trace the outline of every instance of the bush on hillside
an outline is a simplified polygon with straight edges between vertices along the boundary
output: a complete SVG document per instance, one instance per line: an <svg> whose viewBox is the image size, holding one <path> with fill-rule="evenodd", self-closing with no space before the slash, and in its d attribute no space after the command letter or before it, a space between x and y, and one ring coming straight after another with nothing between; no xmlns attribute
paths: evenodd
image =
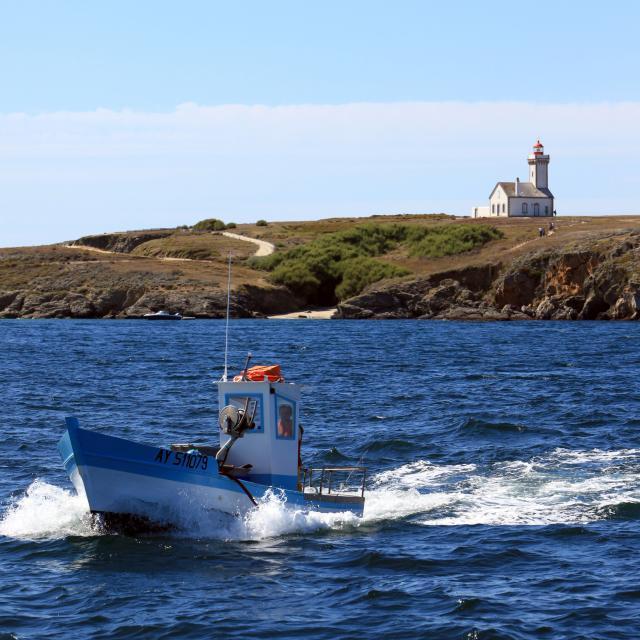
<svg viewBox="0 0 640 640"><path fill-rule="evenodd" d="M448 224L425 226L418 226L398 224L365 224L347 230L320 235L307 244L260 258L251 258L250 266L271 272L271 280L288 287L311 304L328 305L358 294L369 285L385 278L409 274L408 270L374 259L401 245L406 245L411 255L419 257L438 257L467 251L494 239L502 237L502 233L488 225L462 225Z"/></svg>
<svg viewBox="0 0 640 640"><path fill-rule="evenodd" d="M268 226L267 220L261 219L256 222L256 226Z"/></svg>
<svg viewBox="0 0 640 640"><path fill-rule="evenodd" d="M213 218L205 219L200 221L193 226L193 231L220 231L225 229L226 227L225 223L221 220Z"/></svg>
<svg viewBox="0 0 640 640"><path fill-rule="evenodd" d="M236 223L232 222L230 222L226 224L226 229L234 229L237 227Z"/></svg>
<svg viewBox="0 0 640 640"><path fill-rule="evenodd" d="M333 304L340 299L359 293L364 287L383 278L406 274L406 270L377 261L373 257L381 255L397 245L398 238L402 236L402 229L397 225L375 225L371 224L333 233L321 235L306 245L295 247L285 252L277 252L266 257L251 259L251 265L271 272L271 278L274 282L288 286L296 294L312 304L325 305Z"/></svg>
<svg viewBox="0 0 640 640"><path fill-rule="evenodd" d="M407 242L410 255L416 257L427 257L434 258L463 253L484 245L489 241L502 238L504 234L494 227L487 225L463 224L450 224L425 227L410 227L407 232Z"/></svg>
<svg viewBox="0 0 640 640"><path fill-rule="evenodd" d="M402 268L367 257L359 257L346 261L343 267L342 280L335 290L335 294L338 299L343 300L357 295L370 285L383 279L406 275L410 273L407 269Z"/></svg>

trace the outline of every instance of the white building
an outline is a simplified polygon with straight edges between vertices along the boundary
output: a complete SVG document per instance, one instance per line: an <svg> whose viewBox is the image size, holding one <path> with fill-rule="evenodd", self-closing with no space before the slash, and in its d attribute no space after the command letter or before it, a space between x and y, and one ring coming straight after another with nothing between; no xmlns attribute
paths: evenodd
<svg viewBox="0 0 640 640"><path fill-rule="evenodd" d="M498 182L489 196L489 206L476 207L472 208L472 217L513 217L550 216L554 215L554 197L548 187L548 168L550 157L544 154L544 148L539 139L533 147L533 152L528 156L529 174L529 182L520 182L519 177L513 182Z"/></svg>

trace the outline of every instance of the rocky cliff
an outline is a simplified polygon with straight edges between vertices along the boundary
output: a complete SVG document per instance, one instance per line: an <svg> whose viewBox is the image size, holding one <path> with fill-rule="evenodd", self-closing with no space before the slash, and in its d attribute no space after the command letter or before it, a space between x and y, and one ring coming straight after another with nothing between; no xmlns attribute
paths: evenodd
<svg viewBox="0 0 640 640"><path fill-rule="evenodd" d="M226 266L197 261L177 262L132 257L118 253L105 254L59 246L0 250L0 318L137 318L162 309L200 318L222 318L226 312ZM290 312L300 308L300 304L287 289L256 279L254 273L239 265L235 268L231 312L235 317L260 317L265 315Z"/></svg>
<svg viewBox="0 0 640 640"><path fill-rule="evenodd" d="M640 319L640 231L627 231L619 233L608 234L558 249L538 250L524 255L510 263L494 263L445 272L429 276L372 288L338 306L337 318L397 318L495 320L532 319L549 320Z"/></svg>
<svg viewBox="0 0 640 640"><path fill-rule="evenodd" d="M132 233L128 232L116 233L107 233L82 237L72 243L71 246L82 246L97 249L104 251L118 253L129 253L138 246L150 241L171 236L176 231L172 230L149 230L151 231Z"/></svg>
<svg viewBox="0 0 640 640"><path fill-rule="evenodd" d="M147 290L143 287L116 286L108 289L94 289L86 291L17 291L0 292L0 318L141 318L144 314L162 310L200 318L224 318L226 313L226 292L221 290L199 291L185 291ZM289 292L280 288L266 288L243 286L233 293L230 310L232 316L248 318L292 311L297 305L293 304Z"/></svg>

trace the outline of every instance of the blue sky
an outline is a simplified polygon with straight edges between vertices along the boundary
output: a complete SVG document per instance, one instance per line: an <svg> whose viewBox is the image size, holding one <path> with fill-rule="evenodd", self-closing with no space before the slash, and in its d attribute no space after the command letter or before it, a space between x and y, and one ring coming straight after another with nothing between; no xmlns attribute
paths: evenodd
<svg viewBox="0 0 640 640"><path fill-rule="evenodd" d="M640 2L416 2L412 1L234 2L95 2L0 0L0 246L56 241L95 231L188 223L210 214L239 222L263 217L296 219L402 211L448 211L465 215L473 204L483 203L495 180L526 176L525 155L538 134L552 155L551 180L560 213L639 213L637 191L640 46L637 37Z"/></svg>

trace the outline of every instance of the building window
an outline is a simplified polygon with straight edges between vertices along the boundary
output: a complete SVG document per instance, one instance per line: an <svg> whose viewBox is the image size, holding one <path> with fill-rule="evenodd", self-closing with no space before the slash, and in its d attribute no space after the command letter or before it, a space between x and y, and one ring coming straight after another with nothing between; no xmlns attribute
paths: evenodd
<svg viewBox="0 0 640 640"><path fill-rule="evenodd" d="M502 206L502 213L505 213L505 203L503 203Z"/></svg>
<svg viewBox="0 0 640 640"><path fill-rule="evenodd" d="M547 216L549 212L549 208L548 205L545 205L545 216Z"/></svg>
<svg viewBox="0 0 640 640"><path fill-rule="evenodd" d="M522 214L525 215L528 213L528 206L526 202L523 202L522 205Z"/></svg>
<svg viewBox="0 0 640 640"><path fill-rule="evenodd" d="M538 203L534 203L533 209L534 211L534 216L539 216L539 205Z"/></svg>
<svg viewBox="0 0 640 640"><path fill-rule="evenodd" d="M495 212L495 206L493 203L491 206L491 213L494 214Z"/></svg>

